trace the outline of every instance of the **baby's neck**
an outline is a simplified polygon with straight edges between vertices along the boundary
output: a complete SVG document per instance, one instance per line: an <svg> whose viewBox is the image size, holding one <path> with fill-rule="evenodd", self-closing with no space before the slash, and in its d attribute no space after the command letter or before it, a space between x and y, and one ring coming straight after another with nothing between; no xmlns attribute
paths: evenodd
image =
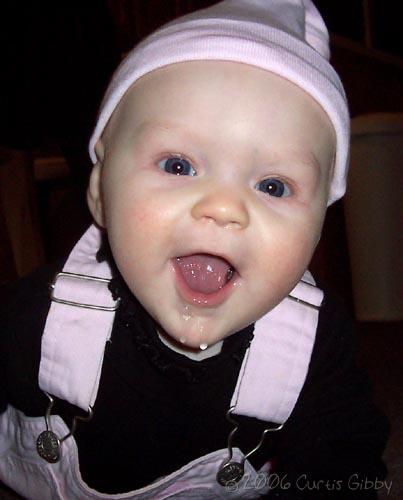
<svg viewBox="0 0 403 500"><path fill-rule="evenodd" d="M196 349L184 346L170 337L164 332L157 329L158 335L162 343L174 351L196 361L201 361L216 355L220 353L223 345L223 340L220 341L210 346L203 350L201 349Z"/></svg>

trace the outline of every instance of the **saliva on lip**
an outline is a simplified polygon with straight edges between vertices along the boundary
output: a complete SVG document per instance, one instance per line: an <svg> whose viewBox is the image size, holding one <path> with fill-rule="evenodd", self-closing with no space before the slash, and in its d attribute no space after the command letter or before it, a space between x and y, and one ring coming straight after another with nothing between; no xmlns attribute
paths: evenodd
<svg viewBox="0 0 403 500"><path fill-rule="evenodd" d="M184 306L185 313L183 315L182 313L182 317L185 321L189 321L190 320L192 316L189 311L190 311L190 307L187 305Z"/></svg>
<svg viewBox="0 0 403 500"><path fill-rule="evenodd" d="M208 302L208 300L206 299L203 300L198 298L192 298L192 301L197 304L207 304Z"/></svg>

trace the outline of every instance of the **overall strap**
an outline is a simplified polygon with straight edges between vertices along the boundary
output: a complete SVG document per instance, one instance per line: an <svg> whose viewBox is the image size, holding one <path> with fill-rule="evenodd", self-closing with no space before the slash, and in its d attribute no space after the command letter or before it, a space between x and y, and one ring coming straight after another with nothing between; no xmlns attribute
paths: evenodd
<svg viewBox="0 0 403 500"><path fill-rule="evenodd" d="M233 413L257 418L266 421L282 424L288 419L295 405L307 375L310 360L314 343L318 321L319 311L323 298L323 291L316 287L312 275L307 271L301 280L287 297L255 324L254 337L244 359L232 399Z"/></svg>
<svg viewBox="0 0 403 500"><path fill-rule="evenodd" d="M111 270L106 262L98 262L95 257L101 243L101 233L93 224L78 242L71 253L61 273L57 275L52 286L51 303L42 339L41 358L39 372L39 385L42 390L69 402L87 411L89 406L94 404L97 394L106 340L110 339L115 311L119 302L113 300L108 286L111 276Z"/></svg>

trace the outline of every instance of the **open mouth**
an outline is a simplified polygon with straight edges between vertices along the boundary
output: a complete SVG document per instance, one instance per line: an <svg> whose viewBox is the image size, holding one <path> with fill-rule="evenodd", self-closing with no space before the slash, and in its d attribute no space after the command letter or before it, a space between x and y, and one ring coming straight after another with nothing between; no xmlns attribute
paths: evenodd
<svg viewBox="0 0 403 500"><path fill-rule="evenodd" d="M220 303L225 299L231 288L229 285L234 281L237 274L236 269L225 259L216 255L199 253L185 256L176 257L174 264L177 275L181 293L185 299L197 304L214 305Z"/></svg>

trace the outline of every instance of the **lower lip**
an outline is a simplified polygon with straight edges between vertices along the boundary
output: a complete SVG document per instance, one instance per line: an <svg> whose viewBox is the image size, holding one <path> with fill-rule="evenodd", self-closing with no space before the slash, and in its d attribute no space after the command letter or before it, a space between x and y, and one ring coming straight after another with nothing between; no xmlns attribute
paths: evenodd
<svg viewBox="0 0 403 500"><path fill-rule="evenodd" d="M194 305L201 307L211 307L219 305L225 301L233 290L237 282L238 275L235 270L230 281L225 284L222 288L217 291L210 294L206 294L194 291L190 288L185 280L175 258L172 262L175 275L176 288L180 296L186 301Z"/></svg>

